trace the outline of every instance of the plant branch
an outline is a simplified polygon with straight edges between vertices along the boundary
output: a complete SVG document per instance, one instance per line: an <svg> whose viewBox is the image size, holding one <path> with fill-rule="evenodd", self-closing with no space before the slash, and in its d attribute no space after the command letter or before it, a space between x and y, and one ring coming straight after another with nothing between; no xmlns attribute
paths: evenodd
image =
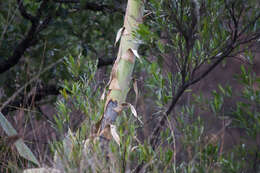
<svg viewBox="0 0 260 173"><path fill-rule="evenodd" d="M39 78L39 76L40 76L49 70L54 67L58 64L63 61L63 58L62 58L57 61L51 64L44 69L34 77L26 83L20 88L10 97L9 97L7 101L4 102L0 108L0 112L15 99L26 87Z"/></svg>
<svg viewBox="0 0 260 173"><path fill-rule="evenodd" d="M47 2L47 0L43 1L38 10L37 13L36 17L34 16L33 16L26 11L21 0L17 0L19 6L19 10L21 14L25 19L30 20L31 24L31 26L25 37L15 48L12 55L5 59L4 57L0 62L0 74L5 72L9 70L12 67L16 65L24 54L27 49L32 46L35 40L35 38L39 30L38 30L40 27L40 31L46 27L50 20L50 17L47 17L41 25L40 23L40 19L42 12L42 11L45 7Z"/></svg>
<svg viewBox="0 0 260 173"><path fill-rule="evenodd" d="M21 96L21 98L17 100L15 100L9 103L8 106L7 106L2 109L2 113L5 115L6 115L11 111L15 110L22 105L26 108L30 106L33 102L39 101L46 97L50 95L58 95L60 89L55 85L46 85L48 86L38 87L37 87L33 95L28 96L26 95ZM25 100L25 104L24 102Z"/></svg>
<svg viewBox="0 0 260 173"><path fill-rule="evenodd" d="M230 42L232 42L228 44L222 54L218 56L218 55L215 56L211 59L217 58L217 60L200 75L196 78L188 82L183 82L182 85L173 98L169 107L166 112L163 116L158 125L153 132L150 138L150 143L153 149L155 149L159 140L160 130L161 132L162 127L164 127L166 121L168 116L169 116L173 109L184 92L188 87L196 83L201 80L205 77L219 64L234 50L237 39L237 35L236 33Z"/></svg>
<svg viewBox="0 0 260 173"><path fill-rule="evenodd" d="M86 2L81 8L87 10L95 11L98 12L96 11L107 12L117 12L124 13L124 11L120 8L118 8L114 6L107 5L94 3L90 2ZM59 3L74 4L78 4L81 2L78 0L56 0L53 2Z"/></svg>
<svg viewBox="0 0 260 173"><path fill-rule="evenodd" d="M30 14L26 11L22 1L21 0L17 0L19 11L20 13L23 17L24 18L28 20L32 23L36 24L38 20L37 19L36 17Z"/></svg>

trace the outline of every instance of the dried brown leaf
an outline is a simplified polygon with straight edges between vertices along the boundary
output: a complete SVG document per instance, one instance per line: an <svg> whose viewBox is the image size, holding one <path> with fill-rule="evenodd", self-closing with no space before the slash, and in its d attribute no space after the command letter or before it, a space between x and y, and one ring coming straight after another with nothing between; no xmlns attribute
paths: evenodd
<svg viewBox="0 0 260 173"><path fill-rule="evenodd" d="M137 115L136 108L135 110L134 106L129 103L128 103L132 113L140 122L142 125L143 123L139 117Z"/></svg>
<svg viewBox="0 0 260 173"><path fill-rule="evenodd" d="M140 61L142 64L142 61L139 55L137 50L130 48L130 49L132 52Z"/></svg>
<svg viewBox="0 0 260 173"><path fill-rule="evenodd" d="M111 124L110 127L111 134L114 139L119 146L120 146L120 138L117 132L116 127L116 126Z"/></svg>
<svg viewBox="0 0 260 173"><path fill-rule="evenodd" d="M137 81L135 78L133 81L133 85L136 96L135 100L135 104L137 104L137 102L139 95L138 90Z"/></svg>
<svg viewBox="0 0 260 173"><path fill-rule="evenodd" d="M125 28L126 27L123 27L119 29L117 33L116 38L114 45L114 47L119 40L120 39Z"/></svg>

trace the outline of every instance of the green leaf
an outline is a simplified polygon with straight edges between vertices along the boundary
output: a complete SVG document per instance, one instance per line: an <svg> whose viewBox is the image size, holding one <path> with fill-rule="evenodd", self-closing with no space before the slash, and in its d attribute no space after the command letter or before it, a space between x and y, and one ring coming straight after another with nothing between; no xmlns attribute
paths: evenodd
<svg viewBox="0 0 260 173"><path fill-rule="evenodd" d="M224 88L220 85L218 85L219 90L223 93L222 94L226 95L224 94L226 93Z"/></svg>
<svg viewBox="0 0 260 173"><path fill-rule="evenodd" d="M19 154L26 159L40 166L39 162L38 161L32 152L26 145L23 141L24 140L20 139L15 142L15 145ZM9 137L12 136L17 135L17 133L16 131L10 123L4 116L0 111L0 123L2 127L5 132Z"/></svg>
<svg viewBox="0 0 260 173"><path fill-rule="evenodd" d="M0 123L3 129L6 133L8 136L12 136L17 135L17 132L16 131L6 118L4 116L0 111Z"/></svg>
<svg viewBox="0 0 260 173"><path fill-rule="evenodd" d="M165 53L165 49L163 43L159 40L158 42L157 40L157 45L161 53Z"/></svg>
<svg viewBox="0 0 260 173"><path fill-rule="evenodd" d="M39 167L40 165L38 161L32 152L23 141L24 140L20 139L16 141L15 144L16 147L19 154L26 159L38 165Z"/></svg>

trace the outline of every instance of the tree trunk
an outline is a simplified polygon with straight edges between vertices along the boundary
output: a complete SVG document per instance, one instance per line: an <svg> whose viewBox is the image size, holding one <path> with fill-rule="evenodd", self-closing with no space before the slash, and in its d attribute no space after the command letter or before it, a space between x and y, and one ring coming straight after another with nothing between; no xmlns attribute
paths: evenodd
<svg viewBox="0 0 260 173"><path fill-rule="evenodd" d="M114 64L111 72L108 91L106 97L106 101L104 110L104 114L101 119L97 126L97 135L108 141L111 139L111 124L113 124L123 108L122 104L125 102L127 94L128 93L135 61L137 54L138 44L135 40L134 33L138 27L139 24L142 23L143 11L144 4L143 0L128 0L126 12L124 20L124 26L119 31L117 35L117 41L121 34L121 39L118 53L117 58Z"/></svg>

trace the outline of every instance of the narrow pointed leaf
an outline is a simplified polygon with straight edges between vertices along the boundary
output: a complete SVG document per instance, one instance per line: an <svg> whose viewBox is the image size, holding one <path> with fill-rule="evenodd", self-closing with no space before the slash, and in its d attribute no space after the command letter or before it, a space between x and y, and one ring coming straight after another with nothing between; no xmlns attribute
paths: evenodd
<svg viewBox="0 0 260 173"><path fill-rule="evenodd" d="M0 113L0 123L3 129L8 136L12 136L17 135L17 133L15 129L13 127L1 112Z"/></svg>
<svg viewBox="0 0 260 173"><path fill-rule="evenodd" d="M116 130L116 126L114 125L110 125L110 128L111 134L114 139L119 146L120 146L120 139L118 134Z"/></svg>
<svg viewBox="0 0 260 173"><path fill-rule="evenodd" d="M26 159L38 165L38 166L40 165L38 161L32 152L23 141L22 139L18 139L15 143L15 145L19 154ZM17 133L16 131L10 123L4 116L0 111L0 123L5 132L9 137L12 136L17 135Z"/></svg>
<svg viewBox="0 0 260 173"><path fill-rule="evenodd" d="M138 92L137 81L135 78L133 84L134 90L136 95L135 104L137 104L139 93Z"/></svg>
<svg viewBox="0 0 260 173"><path fill-rule="evenodd" d="M116 38L114 45L116 45L116 44L119 40L120 39L123 32L125 28L123 27L119 29L117 33Z"/></svg>
<svg viewBox="0 0 260 173"><path fill-rule="evenodd" d="M105 95L106 91L105 88L102 94L100 99L103 100L105 99Z"/></svg>
<svg viewBox="0 0 260 173"><path fill-rule="evenodd" d="M40 165L38 161L32 152L23 141L24 140L20 139L16 141L15 144L16 147L19 154L26 159L38 165L39 167Z"/></svg>
<svg viewBox="0 0 260 173"><path fill-rule="evenodd" d="M133 115L139 120L142 125L143 123L140 118L139 118L135 109L134 106L129 103L129 106Z"/></svg>
<svg viewBox="0 0 260 173"><path fill-rule="evenodd" d="M133 53L141 62L142 64L142 61L139 55L137 50L131 48L131 50Z"/></svg>

